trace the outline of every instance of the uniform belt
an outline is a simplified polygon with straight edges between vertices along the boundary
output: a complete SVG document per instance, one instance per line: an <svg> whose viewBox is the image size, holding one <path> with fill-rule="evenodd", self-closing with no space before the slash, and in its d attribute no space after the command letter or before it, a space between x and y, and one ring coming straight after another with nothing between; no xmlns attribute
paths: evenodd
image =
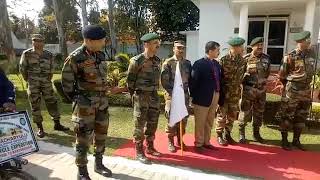
<svg viewBox="0 0 320 180"><path fill-rule="evenodd" d="M245 83L245 86L253 87L254 88L261 89L266 85L264 84L259 84L249 83Z"/></svg>
<svg viewBox="0 0 320 180"><path fill-rule="evenodd" d="M158 92L156 91L149 91L139 90L135 90L135 93L138 94L153 94Z"/></svg>
<svg viewBox="0 0 320 180"><path fill-rule="evenodd" d="M310 85L303 83L298 83L290 81L291 85L291 88L298 91L299 90L306 90L310 89Z"/></svg>
<svg viewBox="0 0 320 180"><path fill-rule="evenodd" d="M82 95L89 96L103 96L107 93L104 91L80 91L81 96Z"/></svg>

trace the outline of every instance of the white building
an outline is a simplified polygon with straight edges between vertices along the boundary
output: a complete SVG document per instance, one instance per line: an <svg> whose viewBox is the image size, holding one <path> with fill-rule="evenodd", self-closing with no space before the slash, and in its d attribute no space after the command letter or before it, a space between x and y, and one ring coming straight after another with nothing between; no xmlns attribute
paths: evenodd
<svg viewBox="0 0 320 180"><path fill-rule="evenodd" d="M307 30L312 32L312 44L316 45L319 37L320 15L320 0L192 0L195 5L200 9L200 23L198 31L181 32L187 35L187 58L194 61L198 59L204 55L204 51L205 43L211 40L219 42L222 47L222 53L226 53L226 48L228 48L227 42L230 38L239 36L245 39L249 44L253 38L260 36L266 38L264 52L270 55L272 60L272 64L276 65L280 64L283 55L295 47L295 43L292 39L292 35L297 32Z"/></svg>

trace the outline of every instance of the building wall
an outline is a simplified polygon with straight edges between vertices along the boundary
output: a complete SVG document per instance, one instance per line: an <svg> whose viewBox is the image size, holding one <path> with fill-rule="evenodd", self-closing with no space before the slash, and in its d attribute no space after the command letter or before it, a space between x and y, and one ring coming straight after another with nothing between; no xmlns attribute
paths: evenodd
<svg viewBox="0 0 320 180"><path fill-rule="evenodd" d="M198 47L199 43L199 32L197 31L192 31L185 34L187 35L186 54L186 59L190 60L192 63L196 61L199 57L204 55L204 51L203 49L199 52L197 51L199 51Z"/></svg>

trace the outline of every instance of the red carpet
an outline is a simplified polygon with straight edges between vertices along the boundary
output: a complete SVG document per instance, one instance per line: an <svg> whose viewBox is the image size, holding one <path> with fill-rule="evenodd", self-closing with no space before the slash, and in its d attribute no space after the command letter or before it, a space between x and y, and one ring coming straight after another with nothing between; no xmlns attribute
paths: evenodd
<svg viewBox="0 0 320 180"><path fill-rule="evenodd" d="M254 177L259 177L272 180L279 179L295 179L316 180L320 180L320 153L314 152L304 152L296 150L289 152L287 152L277 147L269 147L257 145L240 145L224 147L217 146L215 139L211 142L219 149L215 151L208 150L203 156L194 152L193 145L194 140L193 135L185 135L184 140L187 146L188 146L182 158L179 150L177 153L169 153L167 149L167 136L163 133L157 133L155 145L157 149L163 154L161 158L150 158L163 163L189 167L193 168L210 170L223 173L230 173L236 175L240 175ZM117 156L134 157L135 155L134 146L131 140L113 153Z"/></svg>

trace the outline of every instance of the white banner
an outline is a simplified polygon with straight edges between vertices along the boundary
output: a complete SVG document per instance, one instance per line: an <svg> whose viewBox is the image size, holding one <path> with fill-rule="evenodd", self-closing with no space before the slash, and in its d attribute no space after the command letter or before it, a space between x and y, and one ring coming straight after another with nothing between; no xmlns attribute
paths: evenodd
<svg viewBox="0 0 320 180"><path fill-rule="evenodd" d="M39 150L34 134L31 127L28 114L25 110L21 112L9 113L4 114L0 114L0 145L1 143L0 150L0 163L4 162L16 157L24 156L31 153L35 152Z"/></svg>
<svg viewBox="0 0 320 180"><path fill-rule="evenodd" d="M185 96L184 91L181 74L180 72L179 61L176 66L176 70L175 74L174 85L172 95L171 105L170 114L169 126L172 127L178 122L179 122L188 115L188 112L185 103Z"/></svg>

